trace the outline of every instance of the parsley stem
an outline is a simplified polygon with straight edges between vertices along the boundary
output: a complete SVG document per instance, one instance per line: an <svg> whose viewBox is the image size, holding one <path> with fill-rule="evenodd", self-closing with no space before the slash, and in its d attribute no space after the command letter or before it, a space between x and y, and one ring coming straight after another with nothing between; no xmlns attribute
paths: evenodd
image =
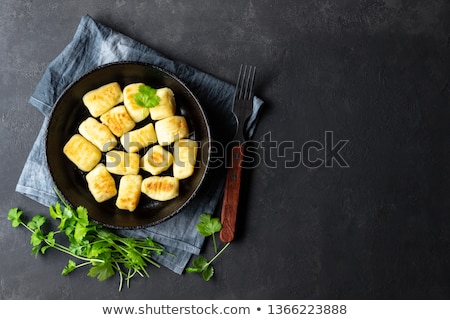
<svg viewBox="0 0 450 320"><path fill-rule="evenodd" d="M119 274L119 293L122 289L123 283L123 276L122 272L123 273L117 261L114 262L114 263Z"/></svg>
<svg viewBox="0 0 450 320"><path fill-rule="evenodd" d="M215 233L214 233L212 237L213 239L214 252L217 253L217 247Z"/></svg>
<svg viewBox="0 0 450 320"><path fill-rule="evenodd" d="M147 261L151 264L159 268L160 268L160 265L157 263L152 259L145 256L142 256L143 259Z"/></svg>
<svg viewBox="0 0 450 320"><path fill-rule="evenodd" d="M104 260L92 258L87 258L73 253L66 247L62 245L55 243L56 244L52 244L46 240L44 240L46 244L53 248L73 257L83 261L86 261L87 263L88 264L92 262L104 263Z"/></svg>
<svg viewBox="0 0 450 320"><path fill-rule="evenodd" d="M229 242L209 261L206 265L209 265L220 256L220 255L231 243L232 242Z"/></svg>
<svg viewBox="0 0 450 320"><path fill-rule="evenodd" d="M73 253L66 247L57 243L53 243L47 240L48 239L43 239L43 240L48 246L60 251L61 252L71 256L80 260L85 261L88 263L93 262L97 262L102 263L105 261L98 259L91 259L80 256ZM26 224L22 222L19 223L32 233L36 231L31 228Z"/></svg>
<svg viewBox="0 0 450 320"><path fill-rule="evenodd" d="M80 264L76 265L76 268L80 268L86 266L86 265L90 265L92 263L89 261L85 261L87 262L84 262Z"/></svg>
<svg viewBox="0 0 450 320"><path fill-rule="evenodd" d="M23 226L32 233L36 232L34 231L36 230L31 229L28 225L21 221L20 224Z"/></svg>

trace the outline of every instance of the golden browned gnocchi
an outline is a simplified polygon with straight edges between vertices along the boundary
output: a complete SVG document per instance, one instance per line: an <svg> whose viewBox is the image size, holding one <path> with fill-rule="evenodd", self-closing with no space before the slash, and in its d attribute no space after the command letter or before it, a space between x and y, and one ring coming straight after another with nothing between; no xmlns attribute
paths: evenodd
<svg viewBox="0 0 450 320"><path fill-rule="evenodd" d="M117 190L114 178L112 176L106 168L104 164L100 163L86 175L86 180L88 184L88 188L91 193L97 202L103 202L108 200L112 198L117 195Z"/></svg>
<svg viewBox="0 0 450 320"><path fill-rule="evenodd" d="M87 172L91 170L100 162L102 155L101 151L94 145L81 135L79 134L74 134L65 145L63 149L63 152L67 157L70 160L81 170Z"/></svg>
<svg viewBox="0 0 450 320"><path fill-rule="evenodd" d="M129 153L124 151L118 150L112 150L107 152L105 161L107 170L112 173L118 175L124 175L133 174L135 175L139 173L140 165L140 158L139 154L135 153Z"/></svg>
<svg viewBox="0 0 450 320"><path fill-rule="evenodd" d="M119 184L118 196L116 200L116 205L119 209L131 211L135 211L140 199L141 193L142 175L137 175L132 174L128 175L125 175L121 177Z"/></svg>
<svg viewBox="0 0 450 320"><path fill-rule="evenodd" d="M159 145L155 145L149 149L144 155L141 159L141 168L146 171L151 173L153 175L158 175L165 171L169 169L173 162L173 155L166 149Z"/></svg>
<svg viewBox="0 0 450 320"><path fill-rule="evenodd" d="M137 105L134 99L134 95L138 93L140 87L146 84L140 83L133 83L126 86L123 91L124 99L124 104L128 112L131 117L136 123L140 122L148 117L150 113L150 108L142 108L141 106Z"/></svg>
<svg viewBox="0 0 450 320"><path fill-rule="evenodd" d="M143 127L126 133L121 136L120 141L125 150L129 152L137 152L142 149L148 146L157 142L156 134L153 123L149 123Z"/></svg>
<svg viewBox="0 0 450 320"><path fill-rule="evenodd" d="M184 116L171 116L158 121L155 124L155 129L158 141L159 144L163 146L167 146L180 139L187 138L189 134L189 129L186 120Z"/></svg>
<svg viewBox="0 0 450 320"><path fill-rule="evenodd" d="M103 152L106 152L111 150L116 146L118 142L116 138L109 129L109 128L92 117L89 117L81 123L78 130L82 136L83 136L92 143Z"/></svg>
<svg viewBox="0 0 450 320"><path fill-rule="evenodd" d="M142 193L146 194L150 199L161 201L167 201L176 198L179 194L179 179L169 176L152 176L143 180L141 189Z"/></svg>
<svg viewBox="0 0 450 320"><path fill-rule="evenodd" d="M154 107L149 109L150 111L150 115L153 120L159 120L175 115L176 109L176 105L173 91L169 88L165 87L156 90L156 94L159 98L159 103Z"/></svg>
<svg viewBox="0 0 450 320"><path fill-rule="evenodd" d="M193 174L196 162L197 150L198 149L197 142L189 139L182 139L174 142L174 148L173 176L179 179L185 179L189 177Z"/></svg>
<svg viewBox="0 0 450 320"><path fill-rule="evenodd" d="M135 127L135 123L128 113L126 109L122 104L113 108L108 111L100 116L100 121L109 128L114 135L121 137L125 133L131 130Z"/></svg>
<svg viewBox="0 0 450 320"><path fill-rule="evenodd" d="M118 82L112 82L90 91L85 94L82 98L84 104L87 108L93 117L98 117L112 108L123 101L123 93L120 86Z"/></svg>

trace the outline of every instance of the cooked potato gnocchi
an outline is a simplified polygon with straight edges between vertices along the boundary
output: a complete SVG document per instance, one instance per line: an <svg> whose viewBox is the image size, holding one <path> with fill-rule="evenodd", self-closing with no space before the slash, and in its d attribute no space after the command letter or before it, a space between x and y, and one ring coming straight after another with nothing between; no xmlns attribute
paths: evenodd
<svg viewBox="0 0 450 320"><path fill-rule="evenodd" d="M141 193L142 175L135 175L131 174L122 176L119 183L119 187L118 196L116 200L116 205L119 209L131 211L135 211L140 199Z"/></svg>
<svg viewBox="0 0 450 320"><path fill-rule="evenodd" d="M120 86L118 82L112 82L114 83L109 83L86 93L82 98L84 104L87 108L93 117L98 117L112 108L116 105L123 102L123 93Z"/></svg>
<svg viewBox="0 0 450 320"><path fill-rule="evenodd" d="M142 193L146 194L150 199L161 201L167 201L176 198L179 194L179 179L169 176L152 176L143 180L141 189Z"/></svg>
<svg viewBox="0 0 450 320"><path fill-rule="evenodd" d="M139 87L146 84L140 83L133 83L126 86L123 91L124 99L124 104L128 112L131 117L136 123L140 122L148 117L151 111L147 108L142 108L141 106L137 105L134 99L134 94L138 93Z"/></svg>
<svg viewBox="0 0 450 320"><path fill-rule="evenodd" d="M137 152L142 149L148 146L157 142L157 139L153 123L150 123L145 126L139 129L134 130L126 133L121 136L120 141L125 150L129 152Z"/></svg>
<svg viewBox="0 0 450 320"><path fill-rule="evenodd" d="M173 176L179 179L185 179L191 176L194 172L195 167L196 163L197 149L198 149L197 142L189 139L182 139L174 142L174 148Z"/></svg>
<svg viewBox="0 0 450 320"><path fill-rule="evenodd" d="M108 200L116 196L117 192L115 181L114 179L106 168L104 164L99 163L95 168L86 175L86 180L88 184L88 188L91 193L97 202L103 202Z"/></svg>
<svg viewBox="0 0 450 320"><path fill-rule="evenodd" d="M82 136L83 136L92 143L103 152L111 151L118 143L116 138L109 129L109 128L92 117L89 117L81 123L78 130Z"/></svg>
<svg viewBox="0 0 450 320"><path fill-rule="evenodd" d="M158 175L170 168L173 162L173 155L168 151L159 145L155 145L147 151L145 155L141 159L141 168L146 171L151 173L153 175Z"/></svg>
<svg viewBox="0 0 450 320"><path fill-rule="evenodd" d="M171 116L158 121L155 124L155 129L159 145L165 146L169 145L179 139L187 138L189 134L189 129L186 120L184 116Z"/></svg>
<svg viewBox="0 0 450 320"><path fill-rule="evenodd" d="M81 135L79 134L75 134L68 141L63 148L63 152L67 157L70 160L81 170L87 172L91 170L100 162L102 155L101 151L94 145Z"/></svg>
<svg viewBox="0 0 450 320"><path fill-rule="evenodd" d="M150 109L150 115L153 120L159 120L175 115L176 109L176 105L173 91L169 88L165 87L156 90L156 94L160 99L159 104L154 107Z"/></svg>
<svg viewBox="0 0 450 320"><path fill-rule="evenodd" d="M121 137L125 133L131 131L135 127L135 123L126 110L125 106L121 105L116 107L115 107L100 116L100 121L109 128L114 135Z"/></svg>
<svg viewBox="0 0 450 320"><path fill-rule="evenodd" d="M140 165L140 158L139 154L135 153L130 153L119 150L112 150L106 153L106 167L108 171L114 174L120 175L124 175L133 174L135 175L139 173Z"/></svg>

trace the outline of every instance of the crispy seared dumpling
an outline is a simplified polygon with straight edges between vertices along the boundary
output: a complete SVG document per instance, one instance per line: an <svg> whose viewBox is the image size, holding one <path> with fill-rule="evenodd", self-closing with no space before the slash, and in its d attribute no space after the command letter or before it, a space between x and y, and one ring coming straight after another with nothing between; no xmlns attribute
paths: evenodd
<svg viewBox="0 0 450 320"><path fill-rule="evenodd" d="M91 170L100 162L102 154L99 149L80 134L74 134L65 145L63 148L63 153L81 170L87 172Z"/></svg>
<svg viewBox="0 0 450 320"><path fill-rule="evenodd" d="M152 176L143 180L141 189L142 193L146 194L149 198L160 201L165 201L173 199L177 197L179 193L179 182L176 178L169 176Z"/></svg>
<svg viewBox="0 0 450 320"><path fill-rule="evenodd" d="M172 165L173 161L173 155L168 151L159 145L155 145L147 151L145 155L141 159L141 168L146 171L151 173L153 175L158 175L168 169Z"/></svg>
<svg viewBox="0 0 450 320"><path fill-rule="evenodd" d="M126 151L131 152L137 152L142 149L158 141L157 139L153 123L149 123L143 127L129 132L124 134L120 139L122 145Z"/></svg>
<svg viewBox="0 0 450 320"><path fill-rule="evenodd" d="M79 131L81 135L82 135L99 149L104 152L111 150L117 145L117 140L108 127L98 121L95 118L89 117L81 123L79 127Z"/></svg>
<svg viewBox="0 0 450 320"><path fill-rule="evenodd" d="M143 120L148 117L150 112L149 108L144 108L136 104L134 99L134 95L139 92L139 87L146 84L140 83L133 83L126 86L123 91L124 99L124 104L128 112L131 117L135 122L139 122Z"/></svg>
<svg viewBox="0 0 450 320"><path fill-rule="evenodd" d="M119 209L126 210L130 211L130 212L135 210L140 200L141 192L142 176L138 175L126 175L121 177L119 184L118 196L116 200L116 205Z"/></svg>
<svg viewBox="0 0 450 320"><path fill-rule="evenodd" d="M119 84L116 82L112 82L90 91L85 94L82 99L85 105L93 117L98 117L112 108L119 103L123 102L123 94Z"/></svg>
<svg viewBox="0 0 450 320"><path fill-rule="evenodd" d="M140 167L140 158L139 154L135 153L130 153L118 150L112 150L106 153L106 167L109 172L114 174L123 175L134 174L138 174Z"/></svg>
<svg viewBox="0 0 450 320"><path fill-rule="evenodd" d="M104 124L110 129L113 134L119 137L125 133L133 129L135 125L135 123L126 110L125 106L121 105L113 108L104 114L100 117L100 121Z"/></svg>
<svg viewBox="0 0 450 320"><path fill-rule="evenodd" d="M180 139L188 137L189 133L189 129L186 120L184 116L170 116L172 117L165 118L156 122L155 125L155 129L158 141L159 144L163 146L169 145L173 142Z"/></svg>
<svg viewBox="0 0 450 320"><path fill-rule="evenodd" d="M88 188L91 193L97 202L103 202L112 198L117 194L116 184L114 179L106 168L104 164L100 163L86 175L86 179L88 184Z"/></svg>
<svg viewBox="0 0 450 320"><path fill-rule="evenodd" d="M197 151L198 147L197 142L189 139L182 139L175 142L174 145L174 153L173 172L173 176L179 179L183 179L187 178L193 174L196 163Z"/></svg>
<svg viewBox="0 0 450 320"><path fill-rule="evenodd" d="M176 104L173 91L169 88L165 87L156 90L156 94L160 99L158 105L150 109L150 115L153 120L159 120L175 115L176 109Z"/></svg>

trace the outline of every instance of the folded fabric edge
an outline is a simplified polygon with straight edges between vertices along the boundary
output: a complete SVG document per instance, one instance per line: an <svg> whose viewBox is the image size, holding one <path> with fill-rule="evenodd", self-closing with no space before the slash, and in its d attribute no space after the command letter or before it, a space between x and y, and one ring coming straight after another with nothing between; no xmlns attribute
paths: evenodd
<svg viewBox="0 0 450 320"><path fill-rule="evenodd" d="M27 187L19 184L17 185L16 186L15 191L35 201L44 206L49 207L50 205L54 204L59 200L58 198L55 194L51 194L46 192L29 187Z"/></svg>
<svg viewBox="0 0 450 320"><path fill-rule="evenodd" d="M29 99L28 102L30 104L40 111L44 116L48 116L51 113L52 107L48 104L38 99L32 95Z"/></svg>
<svg viewBox="0 0 450 320"><path fill-rule="evenodd" d="M263 100L256 96L255 96L253 100L253 110L252 114L248 120L246 129L250 138L252 138L258 121L258 118L260 114L260 110L264 102Z"/></svg>

